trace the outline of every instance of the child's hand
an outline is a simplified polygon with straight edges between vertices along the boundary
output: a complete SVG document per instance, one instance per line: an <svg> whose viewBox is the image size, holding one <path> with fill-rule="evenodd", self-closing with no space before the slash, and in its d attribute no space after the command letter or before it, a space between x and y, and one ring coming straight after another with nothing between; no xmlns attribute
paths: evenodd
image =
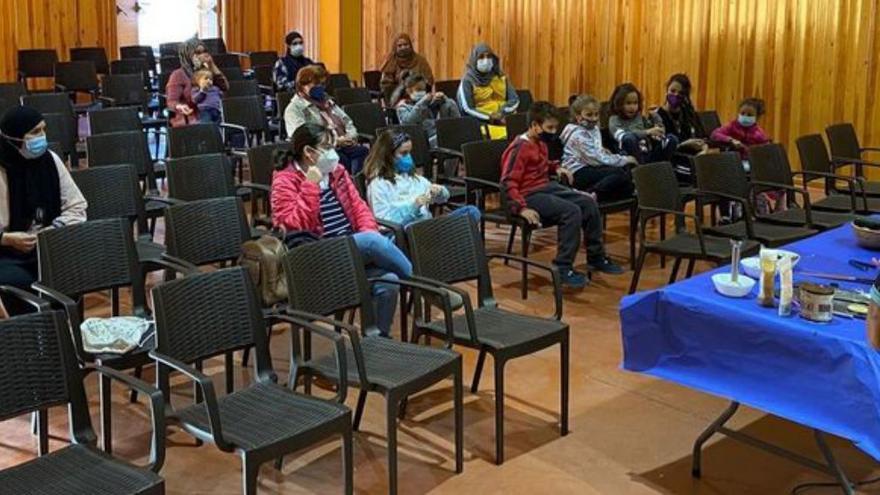
<svg viewBox="0 0 880 495"><path fill-rule="evenodd" d="M520 212L520 216L524 218L530 224L536 226L540 226L540 214L536 210L529 208L525 208Z"/></svg>
<svg viewBox="0 0 880 495"><path fill-rule="evenodd" d="M437 184L432 184L429 189L429 193L431 197L436 197L442 194L443 191L445 187Z"/></svg>
<svg viewBox="0 0 880 495"><path fill-rule="evenodd" d="M565 179L564 182L570 185L574 183L574 177L572 172L568 169L560 166L557 170L557 173L560 179Z"/></svg>
<svg viewBox="0 0 880 495"><path fill-rule="evenodd" d="M665 131L662 127L656 126L652 128L647 130L648 135L654 138L659 139L663 138L665 135Z"/></svg>
<svg viewBox="0 0 880 495"><path fill-rule="evenodd" d="M414 201L416 206L420 208L421 207L429 205L431 201L431 197L430 193L426 194L425 194L417 196Z"/></svg>
<svg viewBox="0 0 880 495"><path fill-rule="evenodd" d="M731 138L730 143L734 148L738 149L742 149L744 146L742 142L736 139Z"/></svg>

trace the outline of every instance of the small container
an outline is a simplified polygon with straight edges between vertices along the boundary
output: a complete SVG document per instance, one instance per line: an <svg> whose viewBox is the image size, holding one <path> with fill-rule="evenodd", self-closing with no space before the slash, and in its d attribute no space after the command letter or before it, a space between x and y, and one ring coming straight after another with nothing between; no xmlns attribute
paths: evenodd
<svg viewBox="0 0 880 495"><path fill-rule="evenodd" d="M800 286L800 316L811 321L823 323L832 321L833 316L833 303L834 289L831 287L817 284L805 283Z"/></svg>
<svg viewBox="0 0 880 495"><path fill-rule="evenodd" d="M760 257L761 275L759 281L759 294L757 298L759 305L766 307L775 307L774 289L777 257L775 252L768 250L761 250Z"/></svg>
<svg viewBox="0 0 880 495"><path fill-rule="evenodd" d="M780 277L780 299L778 311L778 316L788 316L791 314L793 291L792 262L790 257L784 256L778 261L778 266Z"/></svg>

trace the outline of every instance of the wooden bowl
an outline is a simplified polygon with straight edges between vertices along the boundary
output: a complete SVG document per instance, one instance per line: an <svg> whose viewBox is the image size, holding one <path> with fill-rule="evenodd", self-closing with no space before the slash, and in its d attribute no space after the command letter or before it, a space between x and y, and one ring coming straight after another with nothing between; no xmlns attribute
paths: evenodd
<svg viewBox="0 0 880 495"><path fill-rule="evenodd" d="M858 226L853 223L851 225L857 241L858 245L865 248L875 250L880 250L880 230L873 230Z"/></svg>

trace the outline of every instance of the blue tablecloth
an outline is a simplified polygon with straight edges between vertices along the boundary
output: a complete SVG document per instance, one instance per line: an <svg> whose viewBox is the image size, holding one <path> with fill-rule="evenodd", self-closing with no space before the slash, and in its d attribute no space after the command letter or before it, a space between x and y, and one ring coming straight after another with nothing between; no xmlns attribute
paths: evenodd
<svg viewBox="0 0 880 495"><path fill-rule="evenodd" d="M749 297L742 299L727 298L715 292L711 278L712 271L657 290L635 294L622 300L620 309L625 369L651 375L736 401L798 423L849 439L875 459L880 460L880 354L866 342L865 320L836 317L828 324L812 323L797 316L779 317L776 308L762 308L756 302L757 285ZM879 254L857 247L849 225L785 246L803 256L794 271L795 282L806 280L799 271L831 272L873 278L877 271L862 272L846 263L853 258L866 261ZM856 287L867 291L870 286L841 284L841 286Z"/></svg>

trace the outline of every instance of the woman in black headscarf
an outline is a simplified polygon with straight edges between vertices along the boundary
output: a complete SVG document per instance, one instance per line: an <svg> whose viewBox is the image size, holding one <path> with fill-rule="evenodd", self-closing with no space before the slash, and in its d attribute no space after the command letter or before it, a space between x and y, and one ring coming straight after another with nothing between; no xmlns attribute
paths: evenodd
<svg viewBox="0 0 880 495"><path fill-rule="evenodd" d="M276 62L274 69L273 78L277 89L294 93L296 90L296 78L299 70L307 66L314 65L313 61L304 55L305 50L303 36L295 30L286 35L285 39L286 51L285 55Z"/></svg>
<svg viewBox="0 0 880 495"><path fill-rule="evenodd" d="M85 221L87 204L60 158L53 152L49 151L45 132L46 126L42 114L30 107L20 106L8 110L0 120L0 284L27 289L37 278L36 235L38 231ZM22 308L10 300L6 302L9 313L14 314L22 312Z"/></svg>

